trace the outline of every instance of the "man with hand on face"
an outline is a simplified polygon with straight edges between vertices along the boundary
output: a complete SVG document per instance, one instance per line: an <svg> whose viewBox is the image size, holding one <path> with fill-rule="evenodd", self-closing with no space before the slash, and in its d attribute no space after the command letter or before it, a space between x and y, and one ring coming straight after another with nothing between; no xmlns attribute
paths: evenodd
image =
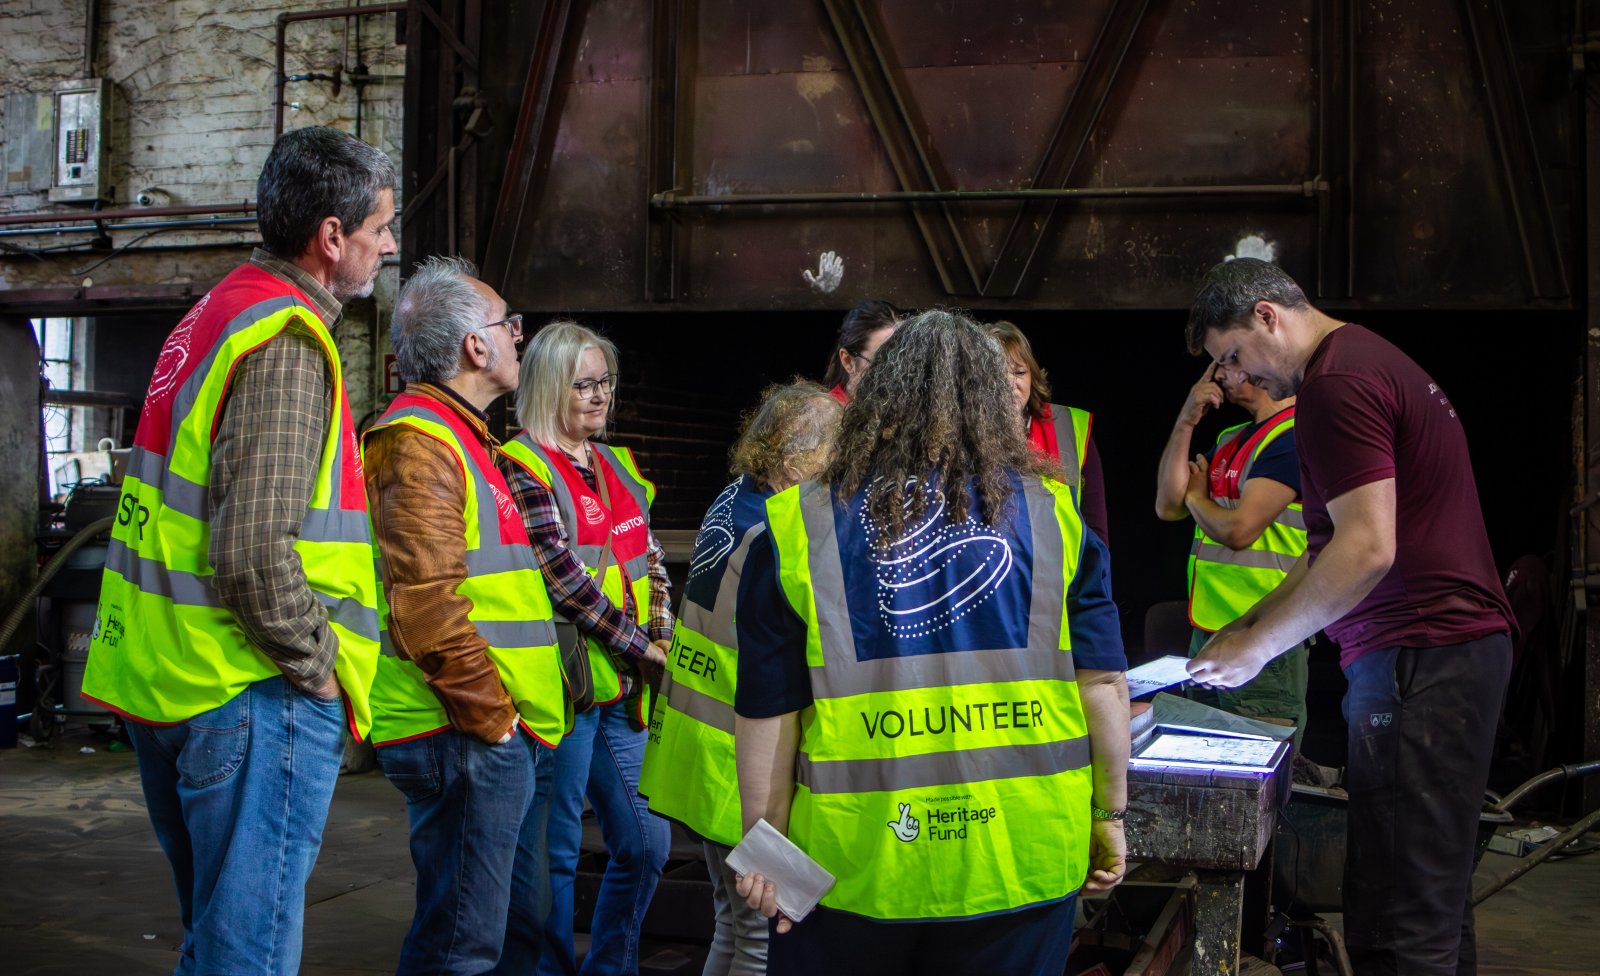
<svg viewBox="0 0 1600 976"><path fill-rule="evenodd" d="M332 330L345 300L370 294L384 257L395 253L392 162L382 152L334 128L311 127L285 133L269 153L257 184L257 216L263 245L196 304L164 342L146 397L112 534L83 686L84 695L127 718L153 828L173 868L185 936L176 972L295 973L299 968L305 887L318 853L342 753L341 726L365 736L369 723L368 691L378 651L378 596L357 447Z"/></svg>
<svg viewBox="0 0 1600 976"><path fill-rule="evenodd" d="M1189 617L1194 629L1188 655L1193 658L1214 632L1231 623L1280 583L1306 547L1300 494L1300 473L1294 438L1295 398L1275 399L1260 387L1212 363L1191 390L1163 452L1158 473L1156 513L1163 520L1195 519L1195 539L1188 567ZM1240 715L1296 728L1296 745L1304 727L1309 648L1303 641L1266 664L1259 675L1238 689L1193 689L1191 698ZM1250 412L1253 421L1224 429L1211 452L1191 455L1193 432L1202 419L1226 400Z"/></svg>
<svg viewBox="0 0 1600 976"><path fill-rule="evenodd" d="M1188 667L1198 683L1232 689L1251 679L1268 660L1323 628L1340 646L1347 689L1349 818L1344 894L1345 939L1360 973L1453 974L1475 972L1476 954L1469 896L1478 820L1511 657L1511 615L1488 544L1464 433L1448 397L1422 368L1384 339L1358 325L1340 322L1312 307L1292 278L1270 263L1241 258L1212 267L1199 287L1186 331L1189 349L1267 389L1276 399L1298 394L1297 425L1308 548L1281 585L1213 638Z"/></svg>
<svg viewBox="0 0 1600 976"><path fill-rule="evenodd" d="M405 389L363 439L366 477L389 612L385 645L373 689L375 743L379 765L407 801L412 857L418 874L416 910L402 949L399 974L530 973L538 958L550 898L545 843L553 749L565 730L565 703L552 610L520 513L494 460L500 447L488 430L487 408L517 386L521 315L508 315L505 302L463 259L431 258L419 264L399 294L390 334Z"/></svg>

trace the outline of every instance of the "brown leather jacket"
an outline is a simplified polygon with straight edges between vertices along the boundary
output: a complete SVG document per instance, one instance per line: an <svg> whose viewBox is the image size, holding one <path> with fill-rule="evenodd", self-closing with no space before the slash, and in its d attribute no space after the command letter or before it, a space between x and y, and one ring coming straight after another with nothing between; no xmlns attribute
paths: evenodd
<svg viewBox="0 0 1600 976"><path fill-rule="evenodd" d="M456 592L466 576L464 511L467 494L461 467L451 450L432 437L408 428L395 426L368 436L363 447L365 478L375 538L383 556L383 584L390 611L388 622L390 638L397 650L418 665L457 730L493 744L512 728L517 713L486 650L488 645L467 617L472 603ZM409 384L406 391L430 397L459 414L479 435L493 457L499 444L489 433L484 419L449 391L427 384Z"/></svg>

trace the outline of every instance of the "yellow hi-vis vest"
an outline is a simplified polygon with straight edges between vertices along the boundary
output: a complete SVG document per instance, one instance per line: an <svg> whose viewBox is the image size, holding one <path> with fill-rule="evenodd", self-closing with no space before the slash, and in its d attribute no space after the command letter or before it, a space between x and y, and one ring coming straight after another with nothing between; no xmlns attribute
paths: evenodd
<svg viewBox="0 0 1600 976"><path fill-rule="evenodd" d="M1051 415L1063 473L1063 480L1072 490L1075 497L1081 497L1082 470L1085 460L1088 439L1092 425L1092 413L1080 408L1051 404ZM1070 455L1059 448L1070 443L1073 449Z"/></svg>
<svg viewBox="0 0 1600 976"><path fill-rule="evenodd" d="M326 355L332 382L332 409L307 510L295 548L308 588L328 610L328 624L340 645L335 667L353 733L364 738L370 726L368 694L378 652L378 594L364 484L336 345L308 296L253 264L235 269L195 305L167 339L158 358L122 486L83 683L83 695L129 718L156 724L176 724L226 703L249 685L283 673L274 662L254 646L231 611L218 598L209 559L213 436L232 375L242 358L278 336L295 319L308 328Z"/></svg>
<svg viewBox="0 0 1600 976"><path fill-rule="evenodd" d="M838 879L820 904L879 920L925 920L975 917L1060 900L1079 890L1087 874L1092 786L1089 739L1072 660L1065 597L1077 568L1083 532L1076 504L1059 482L1026 479L1020 498L1031 526L1031 553L1015 554L1015 568L1032 566L1026 646L857 660L842 561L861 554L840 552L835 520L850 517L815 481L779 493L768 500L768 520L783 591L807 631L806 651L814 701L800 715L801 732L788 837Z"/></svg>
<svg viewBox="0 0 1600 976"><path fill-rule="evenodd" d="M591 577L595 577L604 546L581 543L577 503L546 450L525 429L503 445L501 451L554 494L570 546ZM650 592L647 556L643 551L630 558L611 558L599 583L603 593L619 610L625 606L624 572L633 598L635 621L643 627L648 623ZM650 509L655 495L655 485L641 475L631 451L595 442L591 444L598 464L607 464L632 498L645 521L646 534L649 528ZM596 705L613 703L622 697L619 674L611 652L600 642L586 637ZM639 676L640 692L634 701L633 720L640 729L646 727L651 710L652 692ZM576 626L557 614L557 632L564 647L577 639ZM596 478L604 477L604 471L595 470Z"/></svg>
<svg viewBox="0 0 1600 976"><path fill-rule="evenodd" d="M1297 497L1246 549L1234 550L1210 538L1197 523L1188 565L1189 615L1193 627L1213 632L1236 620L1280 584L1308 545L1301 500ZM1210 495L1221 507L1232 508L1239 504L1238 496L1260 454L1274 441L1294 430L1294 407L1289 407L1269 419L1244 443L1238 445L1220 473L1228 489ZM1243 435L1248 423L1225 429L1218 437L1219 448Z"/></svg>
<svg viewBox="0 0 1600 976"><path fill-rule="evenodd" d="M556 645L551 606L524 524L502 476L474 431L451 407L425 395L408 391L396 398L367 435L401 425L433 438L450 449L461 466L465 487L465 559L468 572L456 592L472 602L468 617L488 646L486 651L517 711L524 730L546 745L556 746L567 728L566 698ZM393 648L386 635L372 691L374 743L381 746L436 733L450 727L449 717L416 665Z"/></svg>
<svg viewBox="0 0 1600 976"><path fill-rule="evenodd" d="M651 717L639 788L655 814L677 821L706 840L728 847L736 846L742 835L741 810L735 761L734 710L738 666L735 614L738 585L750 544L765 532L763 492L748 475L724 490L709 511L698 534L658 700ZM708 606L695 598L702 585L712 596ZM697 575L715 574L697 585Z"/></svg>

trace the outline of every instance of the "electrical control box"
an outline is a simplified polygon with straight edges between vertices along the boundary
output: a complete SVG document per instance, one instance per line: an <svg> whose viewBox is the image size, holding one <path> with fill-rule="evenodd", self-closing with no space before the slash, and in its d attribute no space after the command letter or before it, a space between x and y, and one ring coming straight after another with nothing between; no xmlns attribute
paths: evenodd
<svg viewBox="0 0 1600 976"><path fill-rule="evenodd" d="M109 200L107 146L114 106L115 88L108 80L101 78L62 83L54 88L54 157L52 183L47 198L53 202L93 202Z"/></svg>

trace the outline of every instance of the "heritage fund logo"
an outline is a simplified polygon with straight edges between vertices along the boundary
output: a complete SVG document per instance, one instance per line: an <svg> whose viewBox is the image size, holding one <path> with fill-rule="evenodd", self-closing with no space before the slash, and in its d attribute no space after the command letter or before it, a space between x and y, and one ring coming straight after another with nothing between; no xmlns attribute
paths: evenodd
<svg viewBox="0 0 1600 976"><path fill-rule="evenodd" d="M887 826L901 842L910 843L921 837L931 841L966 840L970 829L983 829L998 818L997 807L961 807L956 809L925 807L922 819L912 816L911 803L899 802L899 818L888 822ZM955 799L968 799L964 797L934 797L932 801L944 802ZM927 820L929 826L926 832L922 831L922 820Z"/></svg>

